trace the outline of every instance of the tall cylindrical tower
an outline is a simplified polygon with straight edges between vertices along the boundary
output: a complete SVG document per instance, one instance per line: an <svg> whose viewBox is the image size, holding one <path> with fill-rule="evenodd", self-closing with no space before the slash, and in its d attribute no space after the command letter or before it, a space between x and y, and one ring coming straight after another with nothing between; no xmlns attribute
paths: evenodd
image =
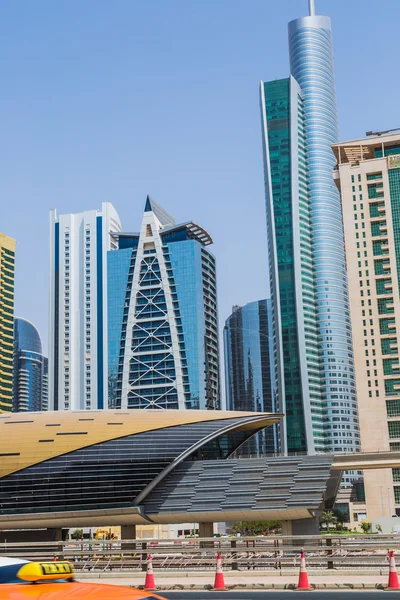
<svg viewBox="0 0 400 600"><path fill-rule="evenodd" d="M300 18L289 23L289 44L291 73L302 89L305 109L313 236L322 377L325 410L324 423L328 447L337 452L359 450L360 444L351 326L340 197L332 178L332 170L335 165L335 158L330 146L338 140L336 97L330 18L323 16L315 16L312 1L310 7L311 16Z"/></svg>

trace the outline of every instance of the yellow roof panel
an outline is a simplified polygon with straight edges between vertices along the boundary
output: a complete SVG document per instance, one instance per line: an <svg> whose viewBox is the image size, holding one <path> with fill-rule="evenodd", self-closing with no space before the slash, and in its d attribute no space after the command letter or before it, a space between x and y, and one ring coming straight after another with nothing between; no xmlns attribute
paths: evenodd
<svg viewBox="0 0 400 600"><path fill-rule="evenodd" d="M12 413L0 412L0 478L4 476L51 458L91 445L125 436L168 427L199 422L243 417L244 421L243 428L251 428L247 418L251 417L261 426L268 426L279 421L282 415L277 414L229 411L183 410L105 410L101 411L60 411Z"/></svg>

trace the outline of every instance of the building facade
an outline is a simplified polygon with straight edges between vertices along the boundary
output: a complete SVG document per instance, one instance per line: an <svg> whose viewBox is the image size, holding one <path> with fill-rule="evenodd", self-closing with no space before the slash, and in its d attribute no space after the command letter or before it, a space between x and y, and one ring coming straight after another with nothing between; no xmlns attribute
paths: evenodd
<svg viewBox="0 0 400 600"><path fill-rule="evenodd" d="M108 390L107 365L108 353L107 302L107 252L116 245L111 234L121 230L119 217L112 204L103 201L101 211L95 210L57 216L55 209L50 212L50 312L49 335L49 408L53 410L86 410L107 408Z"/></svg>
<svg viewBox="0 0 400 600"><path fill-rule="evenodd" d="M261 84L261 102L271 294L274 338L276 383L279 391L277 408L287 414L286 427L281 439L281 449L288 452L340 452L358 451L360 444L351 325L340 199L331 181L331 170L335 162L330 145L337 140L337 118L330 18L315 15L314 4L310 1L310 16L289 22L290 78Z"/></svg>
<svg viewBox="0 0 400 600"><path fill-rule="evenodd" d="M275 412L275 380L273 358L273 345L271 304L270 300L261 300L242 306L235 306L232 313L225 322L224 333L224 347L226 406L228 410L237 410L261 412ZM277 448L276 430L274 426L259 433L246 443L246 452L252 455L264 456L275 452Z"/></svg>
<svg viewBox="0 0 400 600"><path fill-rule="evenodd" d="M220 407L219 356L215 259L206 247L213 242L207 232L192 222L177 225L172 217L148 196L140 232L136 233L117 233L112 237L119 249L108 252L108 290L109 406L119 408L131 408L216 409Z"/></svg>
<svg viewBox="0 0 400 600"><path fill-rule="evenodd" d="M15 258L16 243L14 239L0 233L0 410L7 411L12 411L13 369L13 339L14 305Z"/></svg>
<svg viewBox="0 0 400 600"><path fill-rule="evenodd" d="M324 416L323 391L320 375L319 342L317 320L311 211L308 171L308 158L305 131L304 105L300 88L294 78L290 78L261 84L261 105L263 140L271 302L277 396L277 410L286 413L285 431L281 425L281 450L290 453L325 451L329 448L324 431Z"/></svg>
<svg viewBox="0 0 400 600"><path fill-rule="evenodd" d="M310 15L290 22L288 27L289 39L290 71L302 90L306 126L305 131L308 153L308 165L311 208L319 339L320 343L321 371L323 383L323 400L326 411L325 426L327 446L335 452L356 451L360 446L350 313L340 199L338 192L331 182L331 172L335 162L330 146L338 140L338 126L331 24L329 17L316 15L313 0L310 4Z"/></svg>
<svg viewBox="0 0 400 600"><path fill-rule="evenodd" d="M400 331L400 134L371 137L333 145L337 165L334 171L334 178L341 194L352 322L354 343L355 363L362 451L377 451L400 450L400 376L399 353ZM365 496L368 518L387 517L400 512L400 468L364 472Z"/></svg>
<svg viewBox="0 0 400 600"><path fill-rule="evenodd" d="M14 323L14 367L13 400L13 411L17 412L28 411L39 411L48 409L47 359L42 354L42 346L39 333L35 326L30 322L21 318L15 318Z"/></svg>

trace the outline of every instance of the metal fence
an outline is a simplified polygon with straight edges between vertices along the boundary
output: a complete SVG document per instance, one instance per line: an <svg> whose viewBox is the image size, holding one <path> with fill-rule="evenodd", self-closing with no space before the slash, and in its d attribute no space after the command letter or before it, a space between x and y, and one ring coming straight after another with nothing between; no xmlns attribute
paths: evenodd
<svg viewBox="0 0 400 600"><path fill-rule="evenodd" d="M78 572L123 572L141 571L146 569L149 553L152 557L153 567L159 571L210 571L215 569L216 552L221 552L225 570L243 571L256 570L271 571L292 569L299 565L301 548L306 552L308 568L316 570L332 569L341 570L367 570L388 568L388 549L400 552L400 535L359 535L333 536L310 536L292 537L280 536L232 538L228 537L160 540L138 540L106 541L92 540L59 542L15 543L0 543L0 556L17 557L22 559L39 561L60 560L70 560Z"/></svg>

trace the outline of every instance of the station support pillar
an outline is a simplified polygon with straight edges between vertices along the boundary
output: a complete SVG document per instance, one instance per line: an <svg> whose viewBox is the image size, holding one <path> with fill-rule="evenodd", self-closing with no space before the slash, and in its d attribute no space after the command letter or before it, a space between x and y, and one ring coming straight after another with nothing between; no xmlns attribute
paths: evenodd
<svg viewBox="0 0 400 600"><path fill-rule="evenodd" d="M199 525L199 538L213 538L214 532L214 525L213 523L205 522L200 522ZM201 541L200 543L200 547L212 547L214 546L214 542L210 541L209 542L205 541Z"/></svg>
<svg viewBox="0 0 400 600"><path fill-rule="evenodd" d="M136 539L136 525L121 525L121 549L126 552L135 551L136 549L136 543L130 541Z"/></svg>
<svg viewBox="0 0 400 600"><path fill-rule="evenodd" d="M282 535L287 536L315 535L319 535L319 516L317 516L307 519L303 519L282 521Z"/></svg>

